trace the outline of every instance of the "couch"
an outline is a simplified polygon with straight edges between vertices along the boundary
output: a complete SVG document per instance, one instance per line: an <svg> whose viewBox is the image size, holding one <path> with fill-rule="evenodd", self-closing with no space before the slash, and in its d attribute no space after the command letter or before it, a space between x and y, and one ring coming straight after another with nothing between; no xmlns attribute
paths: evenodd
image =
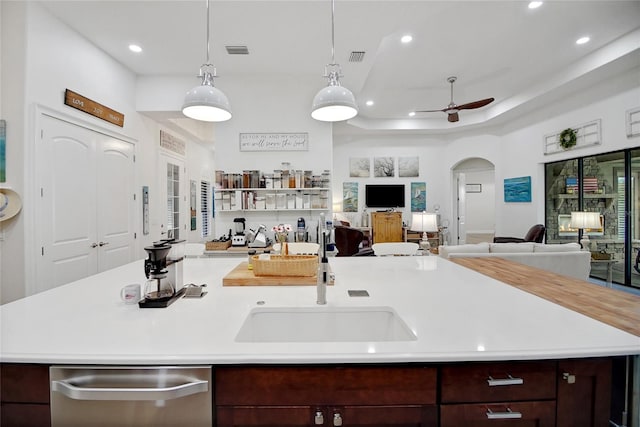
<svg viewBox="0 0 640 427"><path fill-rule="evenodd" d="M587 251L582 251L578 243L554 244L547 244L527 242L523 243L491 243L483 242L476 244L468 244L452 246L439 246L439 256L445 258L470 257L500 257L534 267L587 281L590 273L591 254Z"/></svg>

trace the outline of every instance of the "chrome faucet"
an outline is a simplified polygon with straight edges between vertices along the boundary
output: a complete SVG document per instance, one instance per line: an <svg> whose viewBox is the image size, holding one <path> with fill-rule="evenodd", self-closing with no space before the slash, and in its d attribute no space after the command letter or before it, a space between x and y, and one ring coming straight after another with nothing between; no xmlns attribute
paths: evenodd
<svg viewBox="0 0 640 427"><path fill-rule="evenodd" d="M319 262L317 276L317 304L322 305L327 305L326 294L328 275L328 261L326 251L326 231L324 213L320 213L320 222L318 232L318 239L321 246L321 257L319 253Z"/></svg>

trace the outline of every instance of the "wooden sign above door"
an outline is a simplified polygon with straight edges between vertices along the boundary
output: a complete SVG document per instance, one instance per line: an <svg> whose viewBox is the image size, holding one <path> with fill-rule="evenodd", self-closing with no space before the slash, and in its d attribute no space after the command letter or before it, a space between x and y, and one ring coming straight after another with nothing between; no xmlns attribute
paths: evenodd
<svg viewBox="0 0 640 427"><path fill-rule="evenodd" d="M118 126L123 127L124 123L124 114L120 113L68 89L65 90L65 99L64 103L69 106Z"/></svg>

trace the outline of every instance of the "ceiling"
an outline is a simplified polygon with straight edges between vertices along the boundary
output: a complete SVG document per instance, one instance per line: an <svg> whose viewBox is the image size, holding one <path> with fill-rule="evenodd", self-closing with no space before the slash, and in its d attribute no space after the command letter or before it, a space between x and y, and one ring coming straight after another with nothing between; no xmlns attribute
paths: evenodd
<svg viewBox="0 0 640 427"><path fill-rule="evenodd" d="M593 84L593 77L606 80L640 65L640 1L546 1L538 9L529 9L527 1L461 1L335 0L335 57L343 71L342 85L352 90L359 104L360 114L342 127L382 131L392 129L440 131L499 123L545 105L562 94ZM327 83L322 76L325 64L331 62L331 2L327 0L306 0L286 1L210 0L211 58L221 76L271 74L318 77L318 90ZM206 2L185 0L136 1L88 0L61 1L43 0L42 4L53 14L138 75L175 75L194 76L206 57ZM409 118L410 111L445 108L450 101L449 76L458 76L453 93L457 105L494 96L496 101L483 109L461 112L459 123L448 123L444 113L419 113ZM247 46L249 55L229 55L224 46ZM365 52L361 62L349 62L353 51ZM145 49L139 54L131 53L127 47L132 42ZM412 43L404 44L399 40L405 33L413 36ZM578 46L575 41L586 34L591 41ZM219 79L216 85L224 91L224 79ZM364 104L367 100L375 101L371 107Z"/></svg>

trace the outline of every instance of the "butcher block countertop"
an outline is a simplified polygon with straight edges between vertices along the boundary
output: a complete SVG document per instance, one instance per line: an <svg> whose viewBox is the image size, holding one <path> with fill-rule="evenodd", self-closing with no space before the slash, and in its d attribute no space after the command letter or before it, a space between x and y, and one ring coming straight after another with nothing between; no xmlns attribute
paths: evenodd
<svg viewBox="0 0 640 427"><path fill-rule="evenodd" d="M633 295L625 292L611 289L577 279L559 275L501 258L462 258L451 259L455 263L466 267L562 306L597 320L640 337L640 296Z"/></svg>
<svg viewBox="0 0 640 427"><path fill-rule="evenodd" d="M143 260L138 261L0 306L0 362L124 365L262 364L428 363L515 360L562 359L640 354L636 297L571 279L516 268L512 263L492 259L451 261L435 256L406 257L337 257L329 261L336 282L326 289L327 305L316 305L316 286L223 286L223 278L238 266L238 258L189 258L184 261L184 283L207 284L208 293L202 298L181 298L166 308L143 308L120 301L120 289L125 285L145 282ZM237 338L245 321L255 309L322 311L362 310L370 307L392 309L417 338L413 340L316 342L302 339L285 342L248 342ZM549 296L544 298L532 294L532 288Z"/></svg>

